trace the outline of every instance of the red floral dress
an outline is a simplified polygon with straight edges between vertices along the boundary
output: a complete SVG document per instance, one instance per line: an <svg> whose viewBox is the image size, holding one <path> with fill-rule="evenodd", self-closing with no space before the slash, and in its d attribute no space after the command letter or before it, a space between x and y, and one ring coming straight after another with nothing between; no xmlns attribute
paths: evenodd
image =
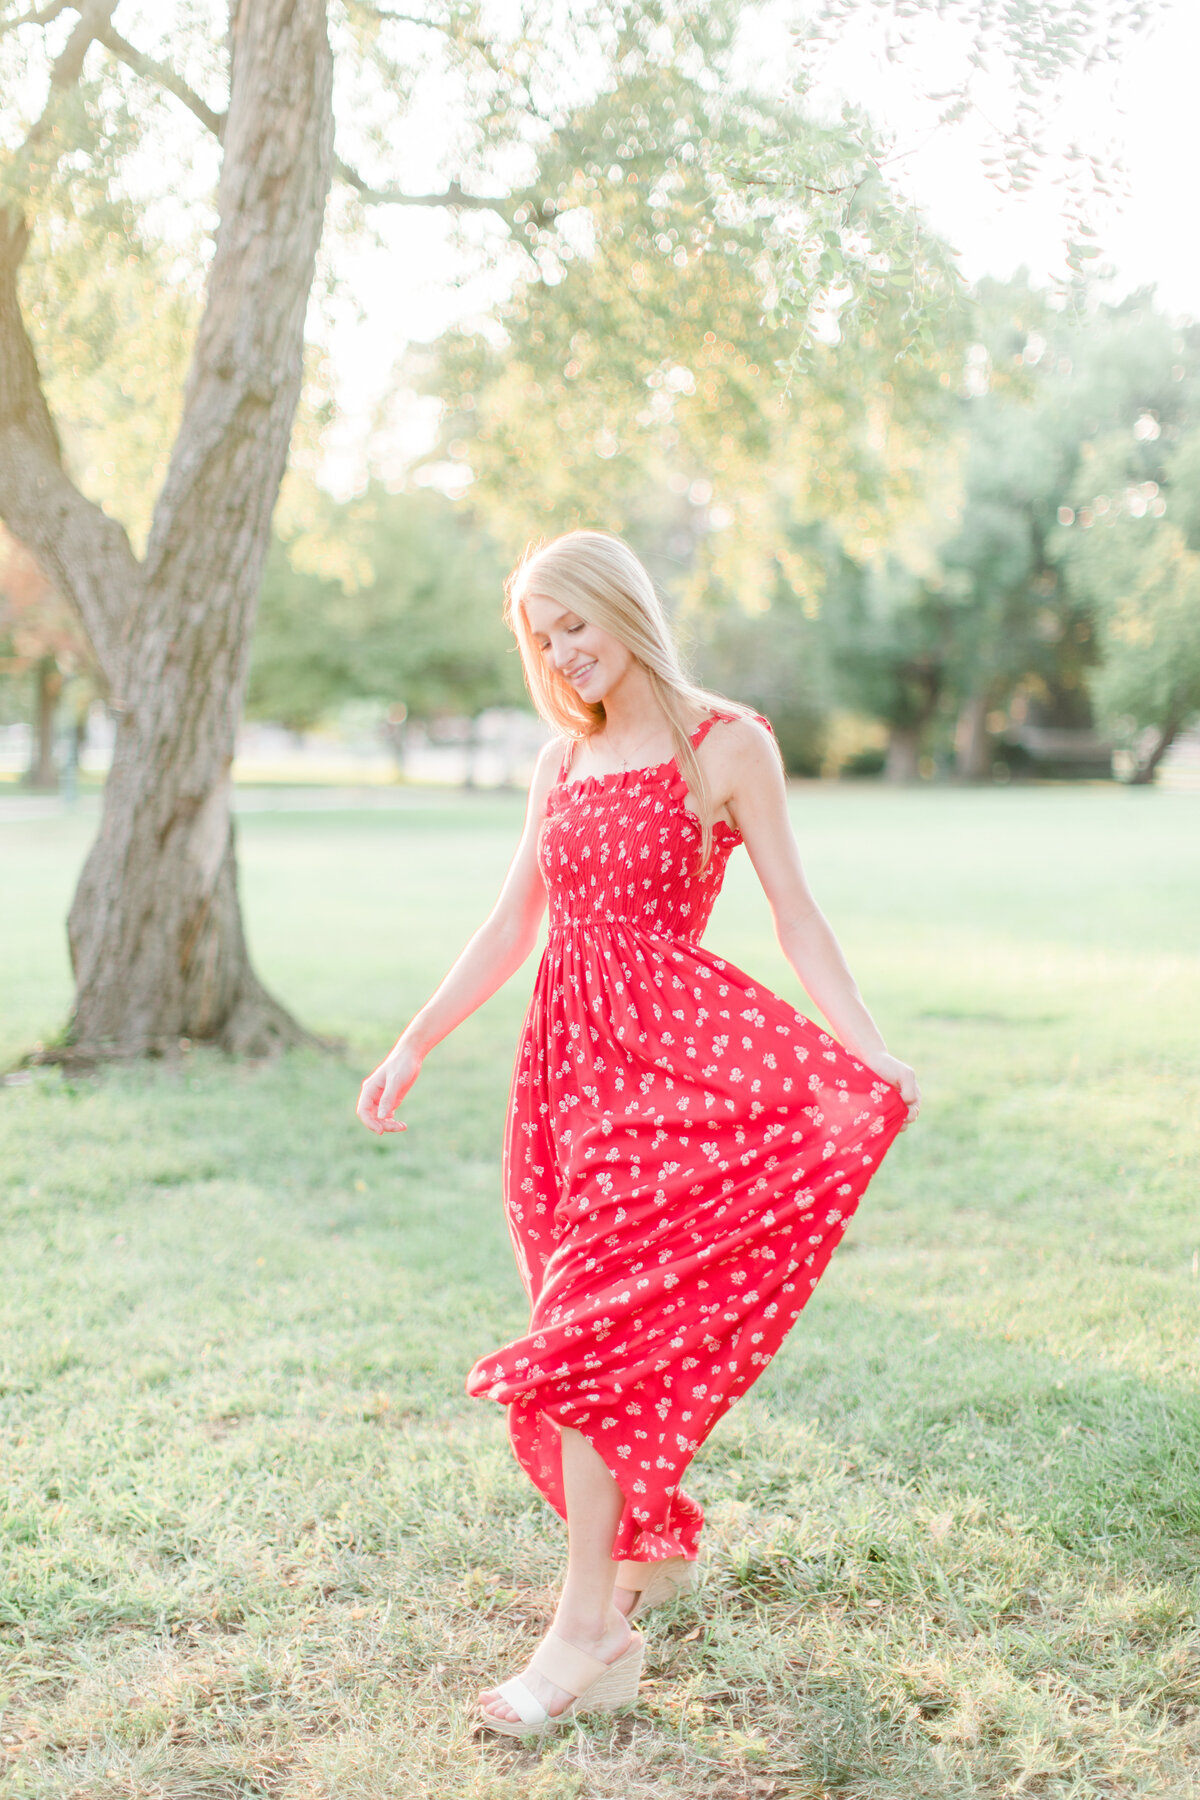
<svg viewBox="0 0 1200 1800"><path fill-rule="evenodd" d="M468 1393L505 1403L516 1457L553 1508L564 1514L559 1426L575 1427L594 1445L626 1496L613 1556L644 1561L696 1554L703 1510L679 1485L688 1464L723 1414L767 1366L814 1288L870 1179L906 1117L901 1096L795 1008L699 945L739 832L718 821L710 863L698 874L700 829L675 760L658 766L568 782L566 764L549 796L538 852L550 900L550 928L516 1060L504 1153L505 1202L512 1241L532 1310L527 1334L479 1360L467 1378Z"/></svg>

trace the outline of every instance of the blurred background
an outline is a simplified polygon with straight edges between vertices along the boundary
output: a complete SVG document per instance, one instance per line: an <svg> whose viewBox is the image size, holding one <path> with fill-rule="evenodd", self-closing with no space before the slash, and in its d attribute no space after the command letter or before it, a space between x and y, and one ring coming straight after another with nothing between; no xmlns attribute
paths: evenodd
<svg viewBox="0 0 1200 1800"><path fill-rule="evenodd" d="M1121 39L1070 40L1071 7L1045 8L1041 70L1018 38L993 41L967 10L835 5L807 23L777 5L663 19L633 58L566 15L534 44L531 20L393 20L375 6L334 10L344 58L334 99L358 184L335 187L309 316L306 382L261 594L235 777L241 784L521 783L540 740L499 614L503 574L528 538L587 522L627 534L667 595L697 675L769 713L795 776L923 782L1076 779L1200 786L1200 271L1184 222L1197 156L1179 83L1200 49L1195 12L1164 4ZM93 72L91 150L49 194L23 275L30 330L73 476L143 543L175 434L205 276L218 147L193 114L111 57ZM4 792L72 793L102 784L114 739L106 688L72 613L32 554L8 533L0 539L0 783ZM203 85L221 12L126 7L123 29ZM7 35L9 139L55 43ZM456 183L472 172L472 205L413 203Z"/></svg>

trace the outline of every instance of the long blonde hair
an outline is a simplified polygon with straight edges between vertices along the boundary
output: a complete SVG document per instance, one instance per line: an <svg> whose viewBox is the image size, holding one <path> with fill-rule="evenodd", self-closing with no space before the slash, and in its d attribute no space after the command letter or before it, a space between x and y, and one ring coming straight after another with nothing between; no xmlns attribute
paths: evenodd
<svg viewBox="0 0 1200 1800"><path fill-rule="evenodd" d="M551 540L531 543L505 583L505 619L519 646L528 690L538 713L556 732L576 740L589 738L605 725L604 704L586 702L540 652L526 616L524 601L534 596L555 602L584 621L610 634L629 650L647 674L654 697L668 720L678 767L694 800L702 831L700 868L710 859L713 837L709 792L689 734L698 712L753 717L752 709L696 686L686 674L653 582L637 555L620 537L601 531L578 529Z"/></svg>

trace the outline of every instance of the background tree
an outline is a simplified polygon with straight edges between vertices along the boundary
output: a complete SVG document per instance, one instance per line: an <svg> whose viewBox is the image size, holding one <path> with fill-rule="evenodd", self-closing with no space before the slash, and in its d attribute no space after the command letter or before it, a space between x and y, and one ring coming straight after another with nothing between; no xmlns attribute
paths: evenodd
<svg viewBox="0 0 1200 1800"><path fill-rule="evenodd" d="M404 708L415 721L477 713L491 706L522 703L524 692L519 664L500 612L505 565L492 541L443 495L429 490L392 494L375 484L360 498L340 505L314 489L303 528L274 541L264 575L247 698L248 714L299 729L310 727L348 701L369 699Z"/></svg>
<svg viewBox="0 0 1200 1800"><path fill-rule="evenodd" d="M1149 783L1178 733L1200 715L1200 429L1170 440L1154 414L1143 413L1139 433L1112 434L1089 448L1076 483L1079 510L1065 509L1057 549L1072 586L1090 608L1099 641L1100 660L1092 686L1101 716L1125 751L1132 783ZM1189 369L1178 363L1176 412L1196 386L1195 361Z"/></svg>
<svg viewBox="0 0 1200 1800"><path fill-rule="evenodd" d="M915 781L923 772L923 753L928 750L928 732L947 691L947 601L935 574L920 575L897 556L884 553L865 568L848 561L823 617L824 633L830 645L838 695L856 710L878 719L888 730L883 772L891 781Z"/></svg>
<svg viewBox="0 0 1200 1800"><path fill-rule="evenodd" d="M1187 397L1178 379L1186 354L1186 334L1153 307L1151 296L1135 296L1117 307L1096 303L1088 315L1048 308L1045 297L1020 284L988 284L981 298L980 360L973 366L981 391L966 401L970 432L962 525L941 556L959 603L954 615L954 674L959 710L959 772L971 778L985 774L991 759L987 719L1021 691L1055 710L1060 722L1091 723L1088 699L1098 658L1110 663L1119 653L1114 641L1098 642L1092 599L1059 558L1060 519L1075 497L1080 472L1101 440L1114 433L1136 450L1139 420L1171 419L1173 432Z"/></svg>
<svg viewBox="0 0 1200 1800"><path fill-rule="evenodd" d="M827 648L811 597L811 583L798 595L781 565L767 607L760 612L729 605L693 611L690 620L694 661L704 684L735 695L770 719L785 764L792 775L815 776L821 772L825 756L831 680ZM812 560L812 547L806 543L806 569Z"/></svg>
<svg viewBox="0 0 1200 1800"><path fill-rule="evenodd" d="M912 354L913 296L889 274L897 239L916 228L891 197L877 219L865 205L856 225L862 292L832 306L827 290L843 260L822 242L806 265L809 307L781 303L778 266L792 267L795 200L765 201L757 173L738 183L739 158L755 161L764 142L804 136L814 168L823 168L834 139L785 103L737 88L724 44L711 53L722 82L639 64L604 103L579 106L543 151L543 169L561 168L553 222L529 226L530 267L485 331L453 333L441 342L430 380L448 408L437 452L470 468L472 502L512 549L539 518L556 530L579 522L620 526L670 597L699 671L770 714L792 769L811 774L821 768L823 725L833 699L833 668L819 619L848 572L840 538L864 555L925 506L920 489L931 445L952 417L956 330L967 315L938 245L924 236L926 296L937 290L944 342L937 356ZM854 322L839 343L844 307ZM866 127L853 122L860 155Z"/></svg>
<svg viewBox="0 0 1200 1800"><path fill-rule="evenodd" d="M90 675L86 647L75 620L29 552L0 528L0 673L30 683L31 755L25 783L38 791L53 791L59 784L56 744L58 711L65 681L75 674Z"/></svg>
<svg viewBox="0 0 1200 1800"><path fill-rule="evenodd" d="M994 725L1019 687L1033 683L1045 698L1076 695L1075 723L1089 723L1081 667L1090 635L1050 560L1047 547L1077 459L1076 421L1063 406L1063 377L1071 367L1064 340L1077 352L1080 321L1073 312L1054 311L1049 293L1020 277L1009 283L983 281L974 296L972 343L962 372L957 492L948 496L947 521L936 539L936 591L941 620L942 698L954 721L953 758L960 779L989 779L994 755Z"/></svg>
<svg viewBox="0 0 1200 1800"><path fill-rule="evenodd" d="M887 251L872 251L872 226L886 243L908 223L891 200L877 218L865 206L858 226L865 295L841 355L804 337L817 320L836 339L838 308L819 313L833 256L823 250L784 306L769 243L786 241L793 208L764 201L752 176L738 189L729 172L765 138L801 140L816 167L830 153L831 133L810 124L794 105L733 86L732 32L709 42L706 65L690 78L676 61L634 61L614 91L573 110L542 149L541 175L557 194L550 217L534 218L529 198L517 208L530 251L526 271L485 331L450 333L439 346L429 382L448 407L439 452L470 465L476 499L500 536L514 542L540 518L558 528L603 514L622 519L682 602L733 588L751 610L776 589L779 518L818 500L866 533L905 486L942 395L938 361L898 360L908 343L910 297L889 279ZM926 238L928 277L946 336L958 292L939 245ZM806 362L789 387L780 375L803 348ZM654 553L664 531L673 548Z"/></svg>
<svg viewBox="0 0 1200 1800"><path fill-rule="evenodd" d="M922 483L926 513L910 508L869 557L853 557L857 578L844 579L822 614L842 697L889 725L889 773L911 779L924 755L953 761L962 779L985 779L1016 714L1060 726L1091 727L1090 693L1103 694L1109 724L1130 651L1118 631L1100 629L1117 600L1094 586L1092 558L1070 557L1059 521L1079 504L1080 482L1095 483L1095 459L1106 443L1114 492L1151 477L1166 483L1166 452L1193 417L1191 336L1140 294L1115 307L1095 300L1067 307L1020 276L1010 283L982 282L972 299L970 343L956 379L957 400L928 446ZM1129 584L1138 544L1131 538L1106 573L1110 582ZM1127 713L1148 724L1155 708L1145 700Z"/></svg>
<svg viewBox="0 0 1200 1800"><path fill-rule="evenodd" d="M181 412L188 363L203 300L198 234L187 227L173 246L158 241L120 183L121 165L148 143L148 126L134 97L105 87L89 96L93 107L104 110L104 136L87 133L86 153L71 156L68 178L49 180L37 195L37 221L20 269L21 310L37 352L42 387L72 476L89 496L122 521L139 556L145 552L155 499L166 475Z"/></svg>
<svg viewBox="0 0 1200 1800"><path fill-rule="evenodd" d="M225 145L218 199L220 222L178 430L142 559L135 555L127 531L84 494L67 470L21 307L17 277L29 240L28 223L66 155L116 154L116 140L84 63L94 46L136 58L112 27L113 0L68 10L76 16L52 69L47 104L4 174L7 204L0 215L0 510L38 556L81 616L120 723L101 827L71 909L69 932L78 988L71 1037L78 1058L167 1050L185 1034L254 1050L299 1035L286 1013L267 996L250 969L238 908L228 795L233 733L241 698L253 601L299 390L303 320L332 169L332 67L321 5L267 0L234 6L230 20L230 88L223 116L192 97Z"/></svg>
<svg viewBox="0 0 1200 1800"><path fill-rule="evenodd" d="M1100 446L1114 440L1122 448L1126 470L1122 486L1154 474L1165 480L1163 445L1173 442L1188 418L1191 401L1189 334L1153 307L1152 296L1137 294L1117 307L1094 302L1089 312L1051 307L1048 297L1022 281L982 284L978 306L979 334L968 370L972 390L962 401L966 427L962 500L957 527L939 546L941 589L953 601L947 613L947 688L957 711L956 751L959 775L977 779L990 772L996 732L1015 697L1049 722L1086 728L1092 721L1089 695L1106 689L1127 652L1112 634L1099 631L1101 605L1076 564L1062 555L1061 517L1068 516Z"/></svg>

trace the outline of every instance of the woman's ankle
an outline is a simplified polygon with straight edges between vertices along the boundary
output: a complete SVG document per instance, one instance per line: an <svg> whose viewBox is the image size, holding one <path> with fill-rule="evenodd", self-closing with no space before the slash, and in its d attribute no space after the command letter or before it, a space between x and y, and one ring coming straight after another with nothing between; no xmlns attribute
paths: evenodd
<svg viewBox="0 0 1200 1800"><path fill-rule="evenodd" d="M555 1613L554 1630L569 1641L577 1643L600 1642L628 1625L625 1616L612 1600L602 1603L584 1601L564 1595Z"/></svg>

